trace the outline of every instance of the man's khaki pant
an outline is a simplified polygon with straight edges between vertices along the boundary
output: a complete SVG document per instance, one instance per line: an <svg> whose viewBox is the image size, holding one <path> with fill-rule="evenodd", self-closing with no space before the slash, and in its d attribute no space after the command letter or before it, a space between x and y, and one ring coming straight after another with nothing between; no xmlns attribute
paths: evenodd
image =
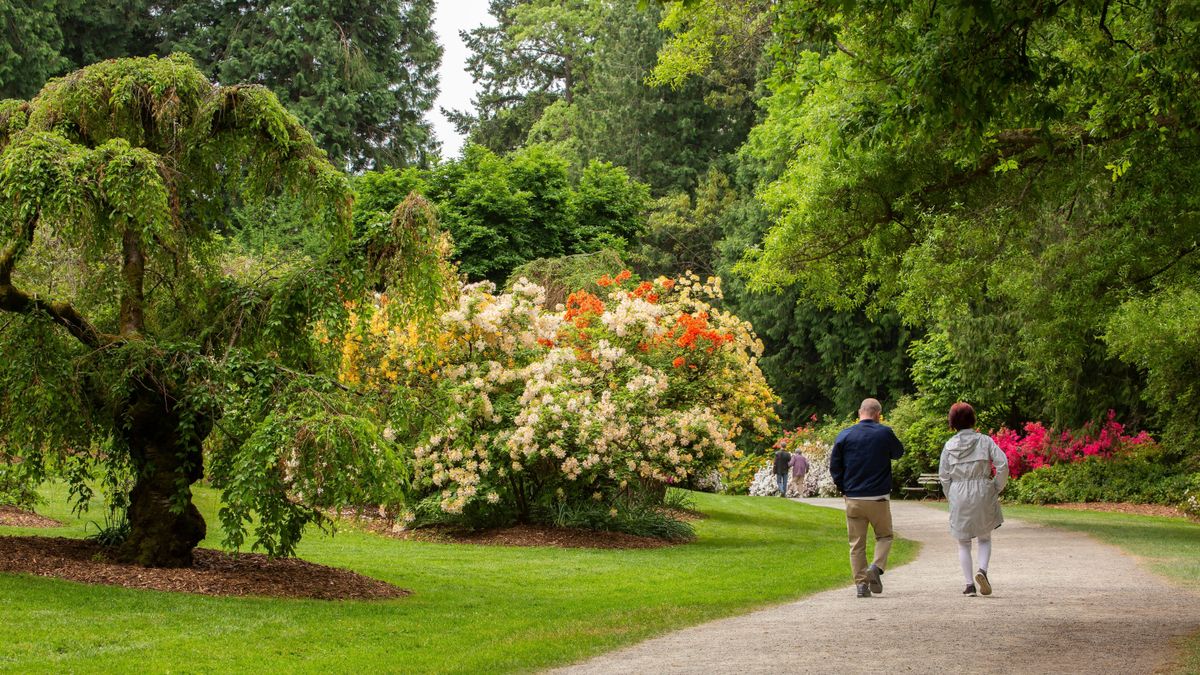
<svg viewBox="0 0 1200 675"><path fill-rule="evenodd" d="M845 498L847 527L850 549L850 561L855 584L867 583L866 571L868 567L866 559L866 548L867 528L869 523L875 535L874 564L881 570L885 569L893 538L892 520L889 500L868 500Z"/></svg>

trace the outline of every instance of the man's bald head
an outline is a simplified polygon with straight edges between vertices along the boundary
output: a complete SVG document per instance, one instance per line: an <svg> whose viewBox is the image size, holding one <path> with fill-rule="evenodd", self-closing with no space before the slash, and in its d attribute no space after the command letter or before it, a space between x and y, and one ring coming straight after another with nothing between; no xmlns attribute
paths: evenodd
<svg viewBox="0 0 1200 675"><path fill-rule="evenodd" d="M882 411L882 407L879 401L873 398L865 398L862 402L858 411L859 419L861 420L868 419L878 421L881 417Z"/></svg>

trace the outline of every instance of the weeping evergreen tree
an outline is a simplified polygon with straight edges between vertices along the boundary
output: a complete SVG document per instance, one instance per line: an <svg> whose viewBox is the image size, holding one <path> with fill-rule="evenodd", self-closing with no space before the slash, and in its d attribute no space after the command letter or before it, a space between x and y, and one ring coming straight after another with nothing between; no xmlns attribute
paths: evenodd
<svg viewBox="0 0 1200 675"><path fill-rule="evenodd" d="M255 528L254 545L276 555L290 554L306 523L322 519L318 507L363 499L359 486L397 465L379 450L378 433L357 415L336 382L321 376L332 359L321 335L334 334L348 289L333 266L349 242L351 196L346 178L270 91L260 86L214 86L185 55L105 61L50 82L32 101L0 101L0 443L29 482L60 474L84 508L98 481L128 518L129 532L118 550L119 558L149 566L188 566L207 525L192 502L191 485L206 473L223 492L222 518L228 546L240 547L249 528ZM263 261L236 249L234 237L222 236L232 210L283 195L303 205L303 221L327 241L328 261L281 254Z"/></svg>

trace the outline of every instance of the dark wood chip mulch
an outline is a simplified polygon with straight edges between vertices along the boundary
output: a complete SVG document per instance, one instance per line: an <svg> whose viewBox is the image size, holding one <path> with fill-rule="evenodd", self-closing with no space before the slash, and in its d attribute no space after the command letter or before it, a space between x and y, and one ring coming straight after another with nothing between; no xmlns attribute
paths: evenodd
<svg viewBox="0 0 1200 675"><path fill-rule="evenodd" d="M673 542L657 538L638 536L622 533L533 525L517 525L509 527L478 531L466 531L440 527L423 528L393 532L385 528L367 527L381 534L407 540L484 545L605 549L639 549L660 548L687 542Z"/></svg>
<svg viewBox="0 0 1200 675"><path fill-rule="evenodd" d="M235 555L208 549L196 549L194 567L179 569L146 568L112 561L103 547L91 541L65 538L0 536L0 572L32 574L94 584L104 584L131 588L221 596L256 596L329 600L376 600L402 597L412 594L407 590L343 569L324 566L297 559L271 559L262 554L244 553Z"/></svg>
<svg viewBox="0 0 1200 675"><path fill-rule="evenodd" d="M10 506L0 506L0 525L13 527L36 528L45 528L62 527L62 522L25 510Z"/></svg>
<svg viewBox="0 0 1200 675"><path fill-rule="evenodd" d="M1187 514L1179 509L1168 506L1151 504L1118 503L1106 502L1090 502L1086 503L1071 503L1047 504L1047 507L1070 510L1081 510L1100 511L1140 515L1174 517L1186 518Z"/></svg>

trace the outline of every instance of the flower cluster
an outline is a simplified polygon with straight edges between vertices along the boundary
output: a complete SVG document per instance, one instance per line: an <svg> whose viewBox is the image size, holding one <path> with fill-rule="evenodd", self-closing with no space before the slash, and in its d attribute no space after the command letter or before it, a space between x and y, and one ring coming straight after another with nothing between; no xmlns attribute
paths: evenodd
<svg viewBox="0 0 1200 675"><path fill-rule="evenodd" d="M808 458L817 457L827 457L830 449L829 445L820 441L816 427L817 417L814 413L810 419L809 423L789 430L785 430L772 446L772 450L785 450L789 452L800 451Z"/></svg>
<svg viewBox="0 0 1200 675"><path fill-rule="evenodd" d="M678 484L710 473L740 455L733 442L746 431L764 435L769 431L775 399L756 364L762 348L748 324L708 304L719 292L719 280L701 284L695 275L635 284L628 270L600 280L609 297L603 299L582 291L570 294L565 306L546 310L544 289L523 279L504 294L488 283L463 286L457 307L442 316L440 330L444 341L433 373L447 414L430 425L416 450L414 484L445 513L502 511L524 516L549 502L579 500L608 502L651 485ZM692 367L679 369L671 365L684 356ZM695 337L681 343L689 328L699 324Z"/></svg>
<svg viewBox="0 0 1200 675"><path fill-rule="evenodd" d="M1135 447L1151 445L1155 441L1144 431L1132 436L1125 434L1125 426L1115 420L1115 412L1110 410L1104 422L1097 431L1090 423L1076 433L1068 430L1056 433L1039 422L1031 422L1024 425L1024 434L1004 427L991 435L993 439L1005 454L1009 464L1010 474L1015 478L1030 471L1053 464L1077 462L1089 457L1111 458Z"/></svg>
<svg viewBox="0 0 1200 675"><path fill-rule="evenodd" d="M1181 505L1181 509L1190 517L1194 519L1200 519L1200 486L1189 491Z"/></svg>

